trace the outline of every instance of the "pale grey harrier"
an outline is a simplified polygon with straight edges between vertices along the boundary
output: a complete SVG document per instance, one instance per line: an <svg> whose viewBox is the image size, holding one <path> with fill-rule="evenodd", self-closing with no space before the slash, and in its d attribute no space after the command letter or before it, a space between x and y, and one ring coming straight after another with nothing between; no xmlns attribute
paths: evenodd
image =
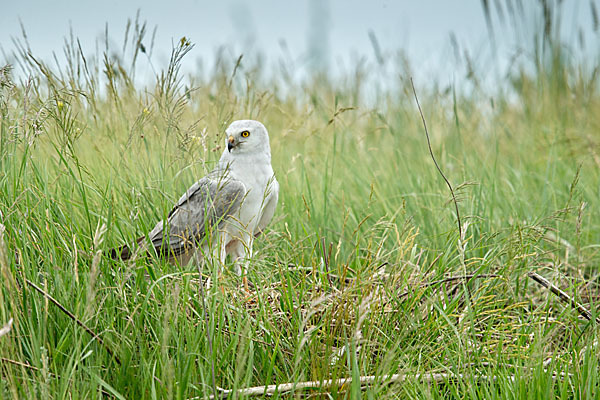
<svg viewBox="0 0 600 400"><path fill-rule="evenodd" d="M244 284L246 284L246 272L249 260L252 255L253 239L261 233L272 219L278 200L279 184L275 178L271 163L271 157L268 132L262 123L252 120L240 120L232 123L227 129L226 147L215 169L190 187L170 212L166 220L158 222L148 235L148 241L158 254L180 264L186 264L193 258L199 261L206 257L211 257L223 266L227 255L231 255L234 262L237 275L244 273ZM135 252L127 246L123 246L111 252L113 258L130 259ZM144 245L146 236L138 239L137 249L149 249Z"/></svg>

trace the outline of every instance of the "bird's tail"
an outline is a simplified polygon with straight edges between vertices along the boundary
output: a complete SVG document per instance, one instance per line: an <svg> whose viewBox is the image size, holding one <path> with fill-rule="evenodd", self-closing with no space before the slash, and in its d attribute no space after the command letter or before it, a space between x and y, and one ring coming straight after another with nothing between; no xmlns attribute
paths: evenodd
<svg viewBox="0 0 600 400"><path fill-rule="evenodd" d="M107 255L110 259L115 260L121 260L125 261L130 259L133 254L129 246L125 244L125 245L118 246L107 251Z"/></svg>
<svg viewBox="0 0 600 400"><path fill-rule="evenodd" d="M124 244L111 249L106 252L107 256L111 259L116 260L120 260L125 261L131 259L134 254L133 247L126 244ZM142 237L136 239L136 243L135 245L139 246L144 239L143 235Z"/></svg>

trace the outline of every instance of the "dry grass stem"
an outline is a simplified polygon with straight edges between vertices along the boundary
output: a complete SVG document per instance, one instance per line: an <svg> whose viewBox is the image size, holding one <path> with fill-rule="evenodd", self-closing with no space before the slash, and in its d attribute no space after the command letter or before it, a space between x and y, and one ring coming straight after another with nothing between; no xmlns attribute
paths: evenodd
<svg viewBox="0 0 600 400"><path fill-rule="evenodd" d="M49 294L32 282L26 278L26 283L44 296L48 300L58 307L58 308L87 332L91 335L93 339L97 340L115 360L121 366L121 361L119 358L105 342L104 342L102 338L86 325L81 321L71 312L67 309Z"/></svg>

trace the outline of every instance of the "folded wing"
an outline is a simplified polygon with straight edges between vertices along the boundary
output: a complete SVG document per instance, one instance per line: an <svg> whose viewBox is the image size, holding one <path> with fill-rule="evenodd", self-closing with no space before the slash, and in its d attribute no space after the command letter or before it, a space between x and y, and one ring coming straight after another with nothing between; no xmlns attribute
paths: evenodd
<svg viewBox="0 0 600 400"><path fill-rule="evenodd" d="M227 218L233 215L238 211L246 193L246 189L242 182L226 176L208 176L203 178L190 187L170 212L166 221L160 221L148 235L152 245L160 256L176 257L188 252L198 246L205 238L207 233L214 231L216 227L220 228Z"/></svg>
<svg viewBox="0 0 600 400"><path fill-rule="evenodd" d="M212 232L221 227L227 218L238 212L246 194L246 189L243 183L228 176L214 173L201 179L192 185L179 200L168 215L166 221L160 221L148 235L150 246L154 248L159 256L169 258L177 258L184 254L192 252L206 237L207 233ZM110 251L109 256L114 259L126 260L132 257L133 252L129 246L123 245ZM141 237L136 241L138 245L142 245L145 238Z"/></svg>

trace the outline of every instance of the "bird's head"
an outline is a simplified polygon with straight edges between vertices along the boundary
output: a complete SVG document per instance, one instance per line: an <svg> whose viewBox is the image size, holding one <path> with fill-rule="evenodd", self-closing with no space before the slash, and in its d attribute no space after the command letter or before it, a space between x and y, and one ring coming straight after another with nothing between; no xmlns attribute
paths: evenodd
<svg viewBox="0 0 600 400"><path fill-rule="evenodd" d="M226 141L227 151L232 154L257 153L265 152L270 155L269 137L266 129L262 123L254 120L239 120L233 122L226 130Z"/></svg>

